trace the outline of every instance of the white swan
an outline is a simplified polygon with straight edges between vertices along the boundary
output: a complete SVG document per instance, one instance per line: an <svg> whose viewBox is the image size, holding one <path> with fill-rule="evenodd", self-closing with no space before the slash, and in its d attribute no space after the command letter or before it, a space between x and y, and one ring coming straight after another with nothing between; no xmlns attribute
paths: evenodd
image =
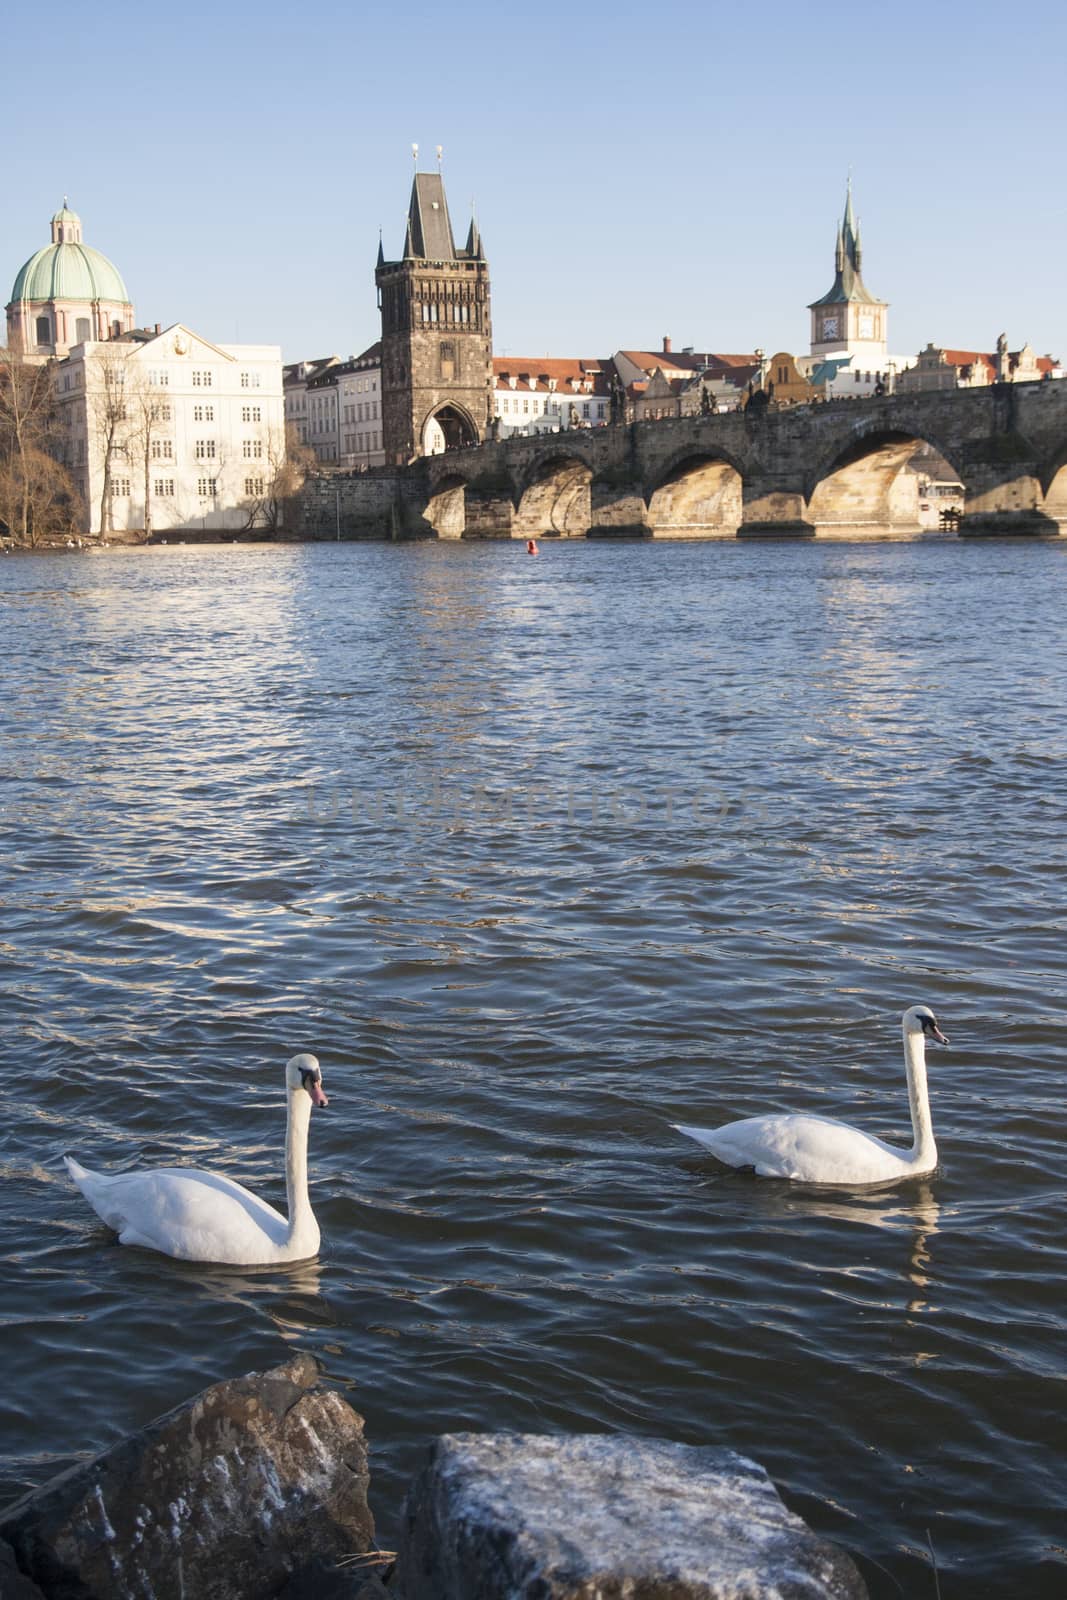
<svg viewBox="0 0 1067 1600"><path fill-rule="evenodd" d="M239 1184L222 1175L194 1168L164 1168L111 1175L88 1171L70 1156L64 1158L74 1181L99 1217L119 1234L120 1243L157 1250L177 1259L245 1266L301 1261L317 1255L321 1234L309 1202L307 1186L307 1145L311 1109L328 1105L317 1058L304 1052L290 1059L286 1067L288 1110L286 1149L288 1219Z"/></svg>
<svg viewBox="0 0 1067 1600"><path fill-rule="evenodd" d="M734 1167L752 1167L758 1176L785 1178L799 1183L865 1185L928 1174L937 1167L937 1151L931 1124L925 1065L925 1037L948 1045L930 1008L921 1005L912 1007L903 1014L903 1040L914 1143L909 1151L897 1148L844 1123L817 1115L771 1114L738 1120L715 1130L673 1124L678 1131L708 1148L722 1163Z"/></svg>

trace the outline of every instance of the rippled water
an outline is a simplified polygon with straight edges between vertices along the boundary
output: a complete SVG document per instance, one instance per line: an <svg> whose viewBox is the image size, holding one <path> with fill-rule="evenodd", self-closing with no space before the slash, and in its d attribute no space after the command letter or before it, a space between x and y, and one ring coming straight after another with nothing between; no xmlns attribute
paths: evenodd
<svg viewBox="0 0 1067 1600"><path fill-rule="evenodd" d="M931 1543L944 1599L1067 1593L1064 1463L1066 1113L1064 1109L1067 544L564 545L529 560L518 546L180 548L4 562L3 823L0 1257L5 1380L0 1492L35 1483L218 1378L275 1361L292 1342L316 1351L368 1420L382 1537L427 1435L454 1428L617 1429L733 1446L765 1463L793 1506L857 1554L876 1596L934 1597ZM93 1165L187 1162L218 1167L284 1204L282 1063L297 1046L320 1054L332 1107L312 1121L313 1195L325 1242L318 1263L265 1274L193 1267L113 1245L64 1176L59 1155L72 1147ZM806 1192L724 1171L667 1127L791 1107L840 1114L904 1143L908 1125L898 1017L916 999L933 1004L953 1044L930 1062L941 1170L882 1193Z"/></svg>

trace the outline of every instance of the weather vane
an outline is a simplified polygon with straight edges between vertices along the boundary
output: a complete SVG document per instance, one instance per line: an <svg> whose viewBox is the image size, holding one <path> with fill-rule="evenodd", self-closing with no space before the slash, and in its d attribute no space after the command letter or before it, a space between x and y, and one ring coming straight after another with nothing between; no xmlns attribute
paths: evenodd
<svg viewBox="0 0 1067 1600"><path fill-rule="evenodd" d="M418 143L413 143L411 147L412 151L413 161L417 167L418 151Z"/></svg>
<svg viewBox="0 0 1067 1600"><path fill-rule="evenodd" d="M436 150L436 154L439 173L442 171L443 149L441 145L437 145Z"/></svg>

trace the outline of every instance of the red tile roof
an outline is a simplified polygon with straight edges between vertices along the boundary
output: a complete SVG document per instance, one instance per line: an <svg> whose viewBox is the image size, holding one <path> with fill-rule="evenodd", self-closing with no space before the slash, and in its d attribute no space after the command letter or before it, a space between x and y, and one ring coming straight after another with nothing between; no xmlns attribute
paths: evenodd
<svg viewBox="0 0 1067 1600"><path fill-rule="evenodd" d="M498 391L532 393L591 394L602 397L609 396L615 369L611 358L493 357L495 386ZM584 388L586 383L592 384L591 389Z"/></svg>

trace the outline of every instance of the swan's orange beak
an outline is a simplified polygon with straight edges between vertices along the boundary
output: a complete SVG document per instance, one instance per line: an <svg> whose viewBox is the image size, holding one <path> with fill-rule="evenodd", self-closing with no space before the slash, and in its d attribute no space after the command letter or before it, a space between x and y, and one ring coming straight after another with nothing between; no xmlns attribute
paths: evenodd
<svg viewBox="0 0 1067 1600"><path fill-rule="evenodd" d="M948 1036L944 1035L936 1024L932 1024L930 1028L930 1036L937 1042L943 1045L949 1045L949 1041Z"/></svg>
<svg viewBox="0 0 1067 1600"><path fill-rule="evenodd" d="M324 1108L328 1106L329 1102L318 1080L312 1079L306 1086L314 1107L319 1108Z"/></svg>

